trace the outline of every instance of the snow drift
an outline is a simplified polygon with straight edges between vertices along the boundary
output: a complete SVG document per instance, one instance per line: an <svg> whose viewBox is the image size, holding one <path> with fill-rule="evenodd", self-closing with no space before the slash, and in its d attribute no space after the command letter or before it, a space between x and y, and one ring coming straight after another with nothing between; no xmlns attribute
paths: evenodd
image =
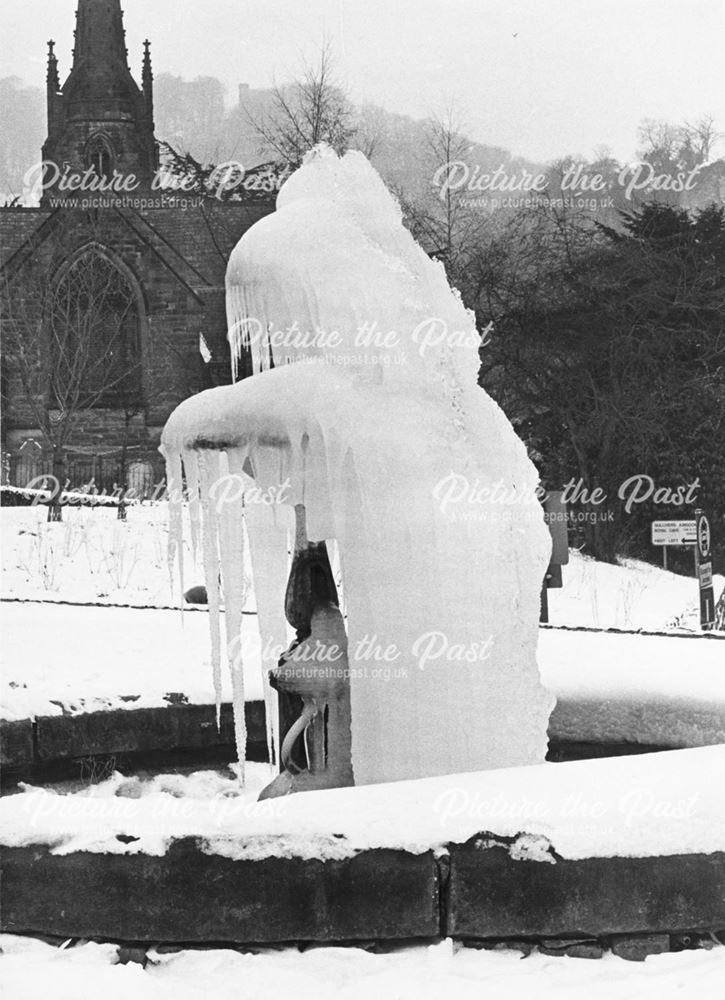
<svg viewBox="0 0 725 1000"><path fill-rule="evenodd" d="M172 497L172 539L180 540L182 467L189 487L192 527L203 543L212 622L217 622L221 588L239 715L243 706L242 676L235 645L244 593L247 536L263 647L285 642L284 593L289 563L292 506L304 504L310 541L329 540L339 558L349 641L353 765L356 785L536 763L544 759L552 697L541 685L536 660L540 588L551 544L535 494L537 473L504 413L477 385L479 339L473 317L448 285L442 265L430 259L402 226L400 210L362 154L349 153L341 159L325 148L314 151L280 191L276 213L256 223L242 239L230 259L227 278L228 316L234 353L250 350L256 374L232 386L210 390L183 402L169 419L162 440ZM228 475L285 504L224 501ZM221 643L217 624L212 626L217 688Z"/></svg>

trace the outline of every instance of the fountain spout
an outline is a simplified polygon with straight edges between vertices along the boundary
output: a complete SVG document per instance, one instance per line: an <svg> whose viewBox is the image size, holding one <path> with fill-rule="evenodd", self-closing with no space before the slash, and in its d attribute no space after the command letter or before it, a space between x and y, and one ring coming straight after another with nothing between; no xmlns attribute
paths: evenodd
<svg viewBox="0 0 725 1000"><path fill-rule="evenodd" d="M347 637L325 542L310 542L307 537L305 507L297 504L295 551L285 598L285 614L298 636L270 674L270 683L278 692L282 743L280 755L281 773L260 795L260 800L299 791L352 785L350 688Z"/></svg>

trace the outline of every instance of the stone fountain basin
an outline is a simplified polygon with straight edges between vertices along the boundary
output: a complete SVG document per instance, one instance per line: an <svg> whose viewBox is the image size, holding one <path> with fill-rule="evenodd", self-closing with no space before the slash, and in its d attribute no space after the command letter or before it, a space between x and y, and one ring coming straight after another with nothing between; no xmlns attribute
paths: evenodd
<svg viewBox="0 0 725 1000"><path fill-rule="evenodd" d="M2 928L11 932L135 941L268 943L278 941L343 941L448 936L465 939L558 938L600 939L620 935L716 931L725 927L725 807L718 778L725 770L725 745L663 753L536 766L312 793L257 804L255 795L268 776L267 765L250 765L249 787L241 794L233 777L216 774L157 777L147 782L121 776L72 794L33 788L0 803L0 835L4 872Z"/></svg>
<svg viewBox="0 0 725 1000"><path fill-rule="evenodd" d="M2 602L0 618L6 637L0 705L0 759L6 779L47 780L49 771L78 775L79 761L102 756L118 767L158 752L214 750L221 761L233 759L233 730L229 705L223 709L221 733L216 730L212 701L206 611L187 612L182 628L175 610L70 606ZM544 628L540 630L538 657L544 681L558 697L549 727L551 759L568 759L725 743L725 635L696 637ZM265 741L259 644L255 615L243 615L248 728L251 740L263 751ZM103 647L102 658L88 651ZM25 637L33 635L31 653Z"/></svg>
<svg viewBox="0 0 725 1000"><path fill-rule="evenodd" d="M23 615L37 637L30 662L26 646L6 650L3 735L4 762L35 781L58 759L71 762L75 785L25 791L0 802L0 835L4 872L2 922L7 931L130 941L208 942L345 941L447 936L478 940L572 938L578 941L639 934L662 943L664 934L725 928L725 837L721 788L725 762L723 746L506 770L304 795L256 805L256 793L269 779L268 767L250 764L250 783L243 795L230 775L146 780L114 778L79 790L138 754L189 747L196 754L222 739L227 755L232 752L228 707L217 736L208 699L208 673L195 649L206 651L205 613L193 613L186 623L183 654L172 665L159 655L179 623L173 611L2 605L9 634L23 634ZM725 676L721 671L722 638L684 638L542 629L539 654L543 674L560 698L549 728L553 740L582 756L610 751L614 744L631 751L725 742ZM263 707L250 676L247 716L252 737L264 741ZM104 637L103 662L88 663L88 629ZM64 621L61 644L54 620ZM83 630L68 620L83 615ZM79 759L95 769L78 772Z"/></svg>

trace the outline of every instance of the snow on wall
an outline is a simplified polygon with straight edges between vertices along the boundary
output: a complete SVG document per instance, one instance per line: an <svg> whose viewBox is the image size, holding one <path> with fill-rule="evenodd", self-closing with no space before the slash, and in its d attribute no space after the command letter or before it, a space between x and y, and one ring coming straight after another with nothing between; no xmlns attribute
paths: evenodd
<svg viewBox="0 0 725 1000"><path fill-rule="evenodd" d="M277 212L250 228L232 254L226 279L232 345L251 344L256 374L237 385L210 390L184 402L169 419L162 440L172 482L180 484L182 463L193 486L200 457L224 453L230 466L249 471L263 492L286 486L285 503L305 505L310 540L335 539L341 560L349 632L353 762L356 785L534 763L544 760L552 697L541 685L535 657L540 589L551 542L535 494L537 473L503 412L477 385L479 339L473 317L449 287L441 264L430 260L401 224L400 210L361 153L337 156L325 149L314 151L280 191ZM281 627L286 562L279 539L285 506L266 524L247 522L255 581L264 642ZM213 593L220 570L227 609L243 600L228 560L219 560L219 535L214 503L201 502L208 585ZM481 492L497 490L506 502L489 497L464 513L451 498L450 488L463 482ZM242 517L242 503L226 504L223 517ZM215 661L222 654L212 627Z"/></svg>
<svg viewBox="0 0 725 1000"><path fill-rule="evenodd" d="M513 856L551 865L551 849L567 860L594 857L649 857L725 851L725 798L722 794L725 746L703 748L436 777L415 781L318 791L257 802L257 793L270 778L269 765L248 763L249 781L246 790L231 778L207 771L189 775L160 775L147 780L119 775L71 794L27 786L22 794L6 796L0 802L0 844L10 847L49 844L56 855L79 852L164 855L174 840L199 837L206 852L236 859L260 860L269 857L343 859L367 849L385 848L421 853L486 834L490 844L510 837Z"/></svg>
<svg viewBox="0 0 725 1000"><path fill-rule="evenodd" d="M619 743L648 744L661 747L690 747L725 743L725 638L682 638L635 634L571 632L543 627L539 637L539 658L544 684L556 695L557 703L550 721L549 733L554 739L590 743Z"/></svg>

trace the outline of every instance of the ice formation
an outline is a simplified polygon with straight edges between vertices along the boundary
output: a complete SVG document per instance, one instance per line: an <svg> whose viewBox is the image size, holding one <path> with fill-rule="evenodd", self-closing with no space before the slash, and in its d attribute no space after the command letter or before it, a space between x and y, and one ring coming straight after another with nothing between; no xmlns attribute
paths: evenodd
<svg viewBox="0 0 725 1000"><path fill-rule="evenodd" d="M181 555L178 492L185 469L194 531L203 543L212 622L218 621L220 578L228 641L233 651L244 594L244 513L263 649L285 644L288 634L283 612L292 506L305 505L309 540L334 540L340 562L349 644L354 778L360 784L538 763L544 759L552 697L541 685L536 660L540 588L551 546L536 493L537 473L502 410L477 385L480 340L473 318L448 284L442 265L430 259L403 226L399 208L363 155L352 151L342 158L323 147L312 152L279 193L276 212L253 225L232 253L227 276L228 314L233 350L251 349L256 374L232 386L212 389L183 402L170 418L162 439L175 506L171 527ZM256 486L258 502L224 502L215 479L226 472ZM243 714L242 676L232 651L238 717ZM222 647L218 623L212 626L217 684Z"/></svg>

